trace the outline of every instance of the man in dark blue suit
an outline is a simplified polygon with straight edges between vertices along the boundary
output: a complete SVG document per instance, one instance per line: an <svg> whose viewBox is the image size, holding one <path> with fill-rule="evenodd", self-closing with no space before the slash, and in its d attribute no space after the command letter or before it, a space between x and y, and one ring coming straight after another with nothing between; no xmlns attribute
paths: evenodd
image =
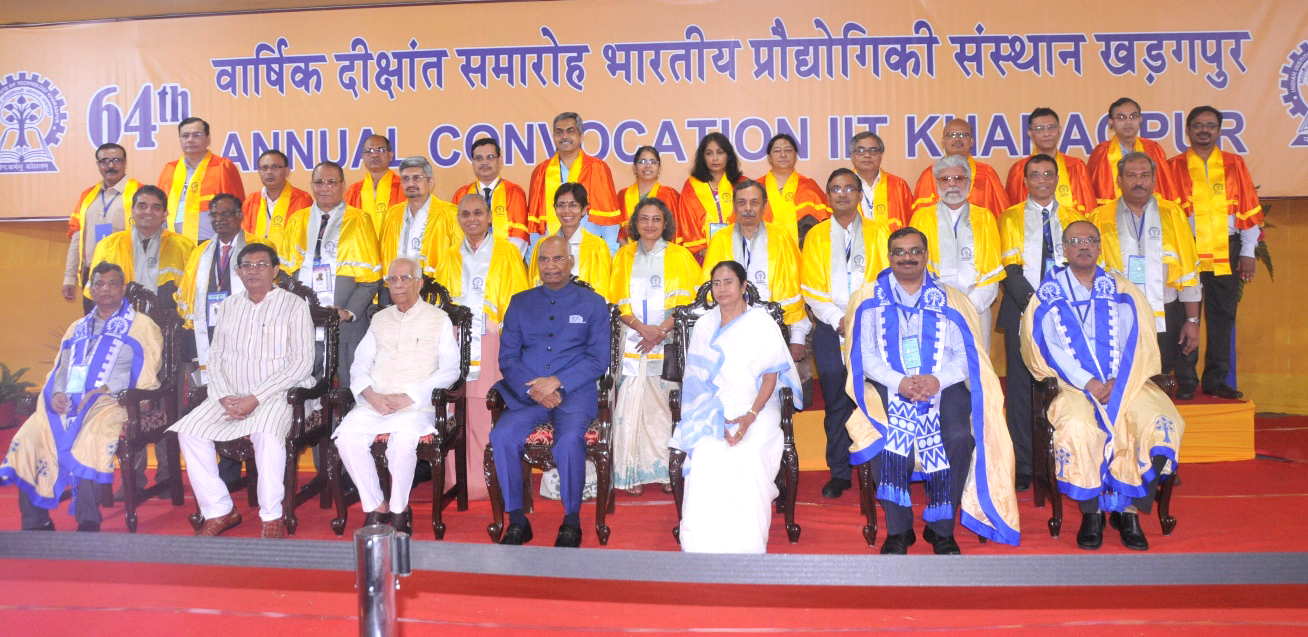
<svg viewBox="0 0 1308 637"><path fill-rule="evenodd" d="M553 456L559 472L561 496L565 514L554 546L579 547L582 535L579 513L585 477L585 434L598 409L597 382L610 362L610 323L606 301L597 293L569 282L573 261L567 241L559 235L543 239L537 257L542 285L514 295L507 311L500 339L499 363L504 379L497 385L508 407L490 433L499 482L511 523L500 544L525 544L532 539L531 527L522 507L522 473L519 463L527 435L540 423L552 421L555 427Z"/></svg>

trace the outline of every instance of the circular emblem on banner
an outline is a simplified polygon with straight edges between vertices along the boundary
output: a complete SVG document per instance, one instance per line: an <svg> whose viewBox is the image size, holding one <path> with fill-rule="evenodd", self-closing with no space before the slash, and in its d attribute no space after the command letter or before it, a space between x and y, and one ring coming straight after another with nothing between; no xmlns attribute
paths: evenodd
<svg viewBox="0 0 1308 637"><path fill-rule="evenodd" d="M278 215L273 217L273 223L272 221L274 227L280 227L284 224L284 220L283 216Z"/></svg>
<svg viewBox="0 0 1308 637"><path fill-rule="evenodd" d="M1106 275L1103 275L1096 278L1094 282L1094 291L1096 296L1101 297L1110 297L1114 292L1114 284L1111 278Z"/></svg>
<svg viewBox="0 0 1308 637"><path fill-rule="evenodd" d="M966 246L961 249L960 254L960 258L963 260L971 260L973 256L972 248Z"/></svg>
<svg viewBox="0 0 1308 637"><path fill-rule="evenodd" d="M158 263L158 259L155 257L149 257L147 260L148 267L152 268L157 267Z"/></svg>
<svg viewBox="0 0 1308 637"><path fill-rule="evenodd" d="M122 335L126 334L130 326L125 318L121 316L115 316L106 323L105 330L106 333L112 335Z"/></svg>
<svg viewBox="0 0 1308 637"><path fill-rule="evenodd" d="M1048 303L1061 296L1060 290L1058 284L1054 281L1045 281L1039 288L1037 295L1043 303Z"/></svg>
<svg viewBox="0 0 1308 637"><path fill-rule="evenodd" d="M5 76L0 85L0 145L0 173L41 173L58 172L51 148L59 144L66 129L67 112L65 100L50 80L32 72L18 72Z"/></svg>
<svg viewBox="0 0 1308 637"><path fill-rule="evenodd" d="M925 291L923 298L924 304L930 308L939 308L944 306L946 299L943 290L937 287L932 287Z"/></svg>
<svg viewBox="0 0 1308 637"><path fill-rule="evenodd" d="M1303 41L1287 56L1288 64L1281 67L1280 85L1282 102L1286 105L1289 116L1300 118L1300 124L1294 136L1289 143L1289 147L1308 147L1308 101L1305 101L1305 90L1308 86L1308 41Z"/></svg>
<svg viewBox="0 0 1308 637"><path fill-rule="evenodd" d="M495 214L498 215L503 215L507 212L505 206L500 205L502 206L496 206L495 209Z"/></svg>
<svg viewBox="0 0 1308 637"><path fill-rule="evenodd" d="M1224 183L1218 183L1213 185L1213 189L1214 193L1219 194L1224 193Z"/></svg>
<svg viewBox="0 0 1308 637"><path fill-rule="evenodd" d="M886 204L882 203L883 204L876 204L875 209L876 213L884 213L888 210Z"/></svg>
<svg viewBox="0 0 1308 637"><path fill-rule="evenodd" d="M652 275L650 278L650 286L656 288L662 286L662 280L661 276L657 275Z"/></svg>
<svg viewBox="0 0 1308 637"><path fill-rule="evenodd" d="M767 274L765 270L759 270L755 272L755 279L758 284L766 283L767 278Z"/></svg>
<svg viewBox="0 0 1308 637"><path fill-rule="evenodd" d="M330 253L335 254L337 246L337 243L333 241L326 241L323 245L323 250Z"/></svg>
<svg viewBox="0 0 1308 637"><path fill-rule="evenodd" d="M480 277L474 277L471 282L473 290L482 291L484 288L484 279Z"/></svg>
<svg viewBox="0 0 1308 637"><path fill-rule="evenodd" d="M786 192L783 196L786 201L793 201L795 193L791 192Z"/></svg>
<svg viewBox="0 0 1308 637"><path fill-rule="evenodd" d="M1066 185L1059 185L1057 189L1059 195L1070 195L1070 186Z"/></svg>
<svg viewBox="0 0 1308 637"><path fill-rule="evenodd" d="M1151 227L1149 230L1149 238L1152 240L1161 238L1161 228L1157 227Z"/></svg>
<svg viewBox="0 0 1308 637"><path fill-rule="evenodd" d="M853 265L857 268L863 268L865 261L865 257L862 255L854 255L853 260Z"/></svg>
<svg viewBox="0 0 1308 637"><path fill-rule="evenodd" d="M421 238L412 238L411 241L411 250L416 251L420 250L421 246Z"/></svg>

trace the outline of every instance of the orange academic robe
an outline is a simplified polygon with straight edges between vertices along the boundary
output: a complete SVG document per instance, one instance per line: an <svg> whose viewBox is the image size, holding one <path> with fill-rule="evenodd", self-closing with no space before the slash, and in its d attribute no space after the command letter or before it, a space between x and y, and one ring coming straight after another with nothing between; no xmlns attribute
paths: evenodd
<svg viewBox="0 0 1308 637"><path fill-rule="evenodd" d="M859 210L866 217L878 219L886 218L888 230L892 232L909 224L913 209L914 196L907 183L904 179L888 172L883 169L880 173L880 182L885 184L886 201L873 201L874 210L870 215L865 209L866 202L860 193Z"/></svg>
<svg viewBox="0 0 1308 637"><path fill-rule="evenodd" d="M1098 145L1092 152L1087 162L1092 190L1099 205L1107 205L1121 196L1117 186L1117 168L1115 159L1110 162L1110 156L1117 156L1120 152L1120 145L1115 135L1108 140ZM1153 159L1157 167L1155 193L1164 199L1180 204L1181 198L1181 190L1162 147L1155 141L1137 137L1135 150L1145 152Z"/></svg>
<svg viewBox="0 0 1308 637"><path fill-rule="evenodd" d="M1056 191L1056 196L1061 202L1068 198L1075 203L1076 210L1084 216L1099 206L1090 185L1088 169L1084 161L1060 152L1059 155L1065 168L1068 192ZM1006 191L1011 206L1026 201L1028 193L1024 180L1024 169L1029 157L1020 159L1013 164L1007 176ZM1061 187L1065 176L1060 172L1059 182Z"/></svg>
<svg viewBox="0 0 1308 637"><path fill-rule="evenodd" d="M658 189L649 195L662 201L666 204L671 212L675 224L681 218L680 201L680 196L676 190L661 183L657 183ZM622 212L623 219L629 221L634 212L631 208L640 201L638 184L634 183L621 192L618 197ZM628 223L624 222L619 236L622 240L628 238L626 230Z"/></svg>
<svg viewBox="0 0 1308 637"><path fill-rule="evenodd" d="M1200 183L1198 189L1189 163L1192 157L1196 163L1196 170L1203 166L1203 160L1189 150L1168 160L1171 170L1178 178L1183 210L1193 221L1201 271L1208 271L1220 275L1230 274L1232 257L1229 253L1227 218L1233 216L1236 230L1244 230L1262 224L1263 213L1254 184L1243 159L1238 155L1218 149L1222 168L1222 180L1220 192L1216 184ZM1215 157L1210 157L1205 182L1213 178ZM1224 204L1225 210L1212 209Z"/></svg>
<svg viewBox="0 0 1308 637"><path fill-rule="evenodd" d="M600 226L620 225L625 221L616 193L610 169L606 163L582 151L579 156L579 174L568 174L568 181L581 184L586 190L589 203L588 221ZM543 235L549 232L550 214L553 210L553 192L546 192L547 173L552 163L557 171L559 159L557 154L536 165L531 175L528 202L529 231L533 234Z"/></svg>
<svg viewBox="0 0 1308 637"><path fill-rule="evenodd" d="M517 239L529 243L529 215L525 191L519 185L501 178L492 195L491 208L493 225L496 237ZM450 201L456 205L468 194L482 194L480 182L473 181L457 190ZM502 235L500 226L505 227ZM501 205L503 210L498 210Z"/></svg>
<svg viewBox="0 0 1308 637"><path fill-rule="evenodd" d="M260 216L266 215L266 209L264 201L262 188L252 193L245 199L242 210L243 214L242 227L245 232L255 235L260 239L267 239L274 242L268 245L276 246L280 240L280 229L284 229L285 224L293 213L301 209L309 207L314 203L310 193L288 184L283 187L283 192L277 203L280 211L281 197L288 197L285 215L280 219L273 218L271 224L266 224L271 229L276 228L275 235L272 231L266 236L259 236L257 230Z"/></svg>
<svg viewBox="0 0 1308 637"><path fill-rule="evenodd" d="M1010 206L1007 195L997 173L991 165L968 157L972 170L972 183L968 198L969 203L991 210L997 215ZM935 205L939 200L932 167L928 166L920 175L915 187L915 195L914 210Z"/></svg>
<svg viewBox="0 0 1308 637"><path fill-rule="evenodd" d="M232 194L242 201L246 197L239 170L234 163L223 157L209 153L208 162L200 187L198 202L200 214L207 214L210 202L215 195L223 193ZM178 164L184 159L179 158L166 164L161 171L157 184L172 200L173 196L174 179ZM171 230L174 211L170 209L167 222ZM191 230L184 225L188 237L195 240ZM188 192L186 200L190 201L193 194ZM129 216L131 203L127 203ZM193 231L198 234L198 227Z"/></svg>

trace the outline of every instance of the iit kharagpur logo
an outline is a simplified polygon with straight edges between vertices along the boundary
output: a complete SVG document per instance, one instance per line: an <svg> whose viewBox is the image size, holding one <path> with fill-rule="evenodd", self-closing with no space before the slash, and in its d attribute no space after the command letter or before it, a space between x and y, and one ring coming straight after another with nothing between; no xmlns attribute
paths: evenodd
<svg viewBox="0 0 1308 637"><path fill-rule="evenodd" d="M0 173L45 173L58 171L51 148L59 144L66 129L67 112L65 100L50 80L32 72L19 72L7 75L0 82Z"/></svg>
<svg viewBox="0 0 1308 637"><path fill-rule="evenodd" d="M1282 93L1281 98L1286 105L1290 115L1301 118L1300 126L1289 144L1292 147L1308 147L1308 104L1305 100L1305 89L1308 89L1308 41L1303 41L1287 57L1289 63L1282 67L1280 85Z"/></svg>

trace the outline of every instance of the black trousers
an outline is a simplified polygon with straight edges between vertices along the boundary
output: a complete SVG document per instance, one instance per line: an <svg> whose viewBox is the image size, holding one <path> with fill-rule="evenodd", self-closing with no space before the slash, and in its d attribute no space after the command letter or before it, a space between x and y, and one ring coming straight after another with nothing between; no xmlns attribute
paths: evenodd
<svg viewBox="0 0 1308 637"><path fill-rule="evenodd" d="M98 494L100 485L90 480L81 479L78 483L78 494L74 511L75 519L79 524L88 521L98 523L102 521L102 516L99 509ZM29 530L38 529L51 522L50 510L34 505L28 495L20 489L18 495L22 530Z"/></svg>
<svg viewBox="0 0 1308 637"><path fill-rule="evenodd" d="M853 444L845 425L857 406L845 391L847 372L843 362L839 336L833 328L820 321L815 321L816 325L812 335L815 364L825 405L824 427L826 436L826 461L833 479L851 480L851 473L849 448Z"/></svg>
<svg viewBox="0 0 1308 637"><path fill-rule="evenodd" d="M1175 373L1178 390L1197 387L1198 381L1194 363L1190 359L1197 361L1197 350L1187 355L1183 353L1178 341L1186 320L1184 303L1178 300L1165 304L1165 320L1166 330L1157 334L1160 353L1162 374Z"/></svg>
<svg viewBox="0 0 1308 637"><path fill-rule="evenodd" d="M1033 415L1032 390L1034 380L1021 355L1020 324L1022 313L1010 296L1006 294L1001 302L998 324L1005 334L1006 373L1005 388L1005 407L1007 424L1014 450L1017 476L1033 476Z"/></svg>
<svg viewBox="0 0 1308 637"><path fill-rule="evenodd" d="M1232 273L1228 275L1216 275L1211 272L1201 272L1200 279L1203 289L1203 303L1206 338L1205 360L1202 376L1202 387L1208 391L1227 384L1231 366L1232 331L1235 325L1239 298L1239 280L1237 267L1241 245L1240 236L1236 234L1229 237L1229 251ZM1187 358L1190 376L1196 376L1197 351Z"/></svg>
<svg viewBox="0 0 1308 637"><path fill-rule="evenodd" d="M930 522L926 525L941 536L953 535L956 517L967 478L975 445L972 435L970 417L971 411L970 392L961 381L942 390L940 406L940 426L943 446L950 466L950 497L954 515L944 520ZM893 535L913 529L913 513L911 507L906 507L884 500L880 500L885 512L886 532ZM871 460L871 469L874 480L880 473L881 453ZM887 397L886 388L878 383L872 383L884 403Z"/></svg>

